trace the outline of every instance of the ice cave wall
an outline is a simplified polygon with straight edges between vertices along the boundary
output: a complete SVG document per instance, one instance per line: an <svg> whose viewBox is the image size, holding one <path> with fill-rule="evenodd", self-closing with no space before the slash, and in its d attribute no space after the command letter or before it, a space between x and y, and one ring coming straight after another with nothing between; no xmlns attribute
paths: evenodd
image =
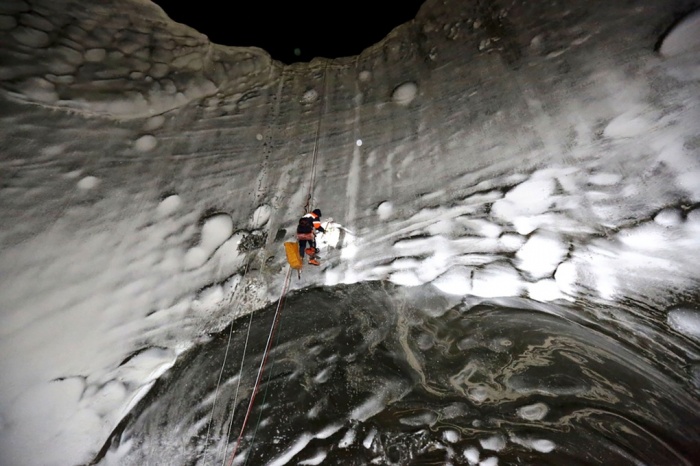
<svg viewBox="0 0 700 466"><path fill-rule="evenodd" d="M621 128L652 113L659 115L696 91L695 83L667 77L663 60L654 49L662 33L678 17L698 4L692 1L594 2L582 7L524 2L426 2L415 20L397 28L382 41L356 57L283 66L258 49L225 47L210 43L204 35L169 20L157 6L145 1L120 2L38 1L15 0L2 3L0 86L4 94L5 146L3 157L13 180L6 188L5 217L20 219L2 228L3 243L9 248L46 229L68 211L74 226L106 221L128 231L143 227L133 219L141 207L131 200L153 204L172 192L189 199L193 221L212 211L229 212L237 228L247 224L263 203L275 210L267 230L273 235L296 216L303 201L295 187L305 183L315 149L323 181L315 189L315 201L349 226L361 230L376 222L375 208L382 202L435 192L438 185L452 190L434 199L435 204L471 191L476 183L510 171L515 159L522 174L544 166L574 164L603 155L643 175L653 203L640 205L635 217L647 215L678 198L664 182L655 183L643 163L627 163L648 147L648 142L624 140L627 134L603 133L613 119L622 116ZM100 211L73 209L74 189L60 175L80 169L98 174L108 170L110 182L102 183ZM626 204L606 206L605 221L612 229L626 218ZM362 169L364 163L387 165L380 179ZM462 162L470 176L455 181L453 166ZM290 175L285 161L293 160L308 171ZM90 136L100 137L102 150L95 151ZM348 183L348 173L357 173L361 182ZM678 129L680 139L693 137Z"/></svg>
<svg viewBox="0 0 700 466"><path fill-rule="evenodd" d="M116 370L120 362L143 346L158 346L174 353L204 331L218 327L238 313L252 310L276 297L282 265L279 253L260 249L246 279L245 303L236 309L196 304L200 292L241 272L243 260L212 261L185 254L199 244L203 218L222 211L241 235L263 231L269 245L282 229L290 229L304 204L310 167L317 149L317 180L313 201L353 231L368 232L383 228L376 207L391 199L397 217L411 219L417 197L424 207L438 206L495 188L508 189L508 176L556 167L614 168L622 176L644 181L644 193L631 216L628 202L580 208L577 221L591 226L590 234L605 234L669 206L700 198L695 178L668 161L661 163L653 140L660 132L697 155L697 71L689 64L681 74L671 75L666 62L683 58L661 56L655 49L660 37L679 15L700 6L698 1L589 2L575 8L564 3L427 1L414 21L399 27L359 56L282 67L261 50L218 46L192 29L169 21L160 9L145 1L50 1L8 0L0 4L1 176L0 230L4 345L3 372L17 375L1 384L8 399L39 380ZM672 293L663 277L644 277L651 282L645 293L620 285L622 295L649 302L664 301ZM29 361L14 357L34 345L46 345L45 355L62 354L60 364L50 357ZM44 318L47 340L20 343L23 331ZM175 324L157 329L147 318L164 312ZM679 262L679 276L697 280L694 263ZM91 363L74 357L86 351L96 353ZM180 208L177 220L168 216L174 207ZM143 379L126 389L136 393ZM135 324L115 332L125 320ZM219 250L217 260L231 250Z"/></svg>

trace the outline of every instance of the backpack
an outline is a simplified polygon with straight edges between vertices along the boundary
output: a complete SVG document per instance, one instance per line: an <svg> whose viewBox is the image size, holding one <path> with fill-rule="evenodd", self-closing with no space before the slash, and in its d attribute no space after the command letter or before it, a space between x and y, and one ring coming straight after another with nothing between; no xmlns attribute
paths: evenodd
<svg viewBox="0 0 700 466"><path fill-rule="evenodd" d="M313 231L313 221L311 218L307 217L304 217L300 218L299 223L297 229L297 233L312 233Z"/></svg>

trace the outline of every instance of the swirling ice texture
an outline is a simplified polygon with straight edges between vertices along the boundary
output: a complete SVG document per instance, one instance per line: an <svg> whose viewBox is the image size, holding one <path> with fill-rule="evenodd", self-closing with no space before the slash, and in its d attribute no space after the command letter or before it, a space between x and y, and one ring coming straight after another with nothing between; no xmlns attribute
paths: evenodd
<svg viewBox="0 0 700 466"><path fill-rule="evenodd" d="M240 365L248 327L246 318L235 324L227 364L223 364L229 334L226 330L192 351L158 384L107 444L100 464L134 465L139 464L221 464L232 459L234 464L449 464L691 464L700 452L700 405L678 376L681 372L659 348L635 348L622 343L617 328L603 327L586 320L583 309L533 303L527 300L462 302L455 305L448 297L427 288L419 293L379 281L303 292L288 298L254 407L234 459L230 457L241 428L275 309L271 307L252 318L250 345L241 373ZM221 385L216 385L221 367L225 367ZM648 330L649 339L659 336Z"/></svg>

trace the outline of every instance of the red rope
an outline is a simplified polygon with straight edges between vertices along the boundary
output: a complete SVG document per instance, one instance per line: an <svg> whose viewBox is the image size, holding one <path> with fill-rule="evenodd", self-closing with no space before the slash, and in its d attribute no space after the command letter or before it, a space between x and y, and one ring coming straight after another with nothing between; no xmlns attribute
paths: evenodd
<svg viewBox="0 0 700 466"><path fill-rule="evenodd" d="M285 278L285 282L283 288L278 304L271 330L269 335L267 344L251 397L241 429L233 450L228 462L226 466L231 466L235 457L246 426L253 407L255 398L258 392L265 365L267 361L272 344L272 338L279 321L283 302L287 292L290 280L291 267L289 267ZM319 104L319 122L317 127L314 145L312 164L312 171L304 213L310 211L313 196L315 181L318 152L318 143L320 135L321 117L323 110L323 99ZM323 96L325 92L327 73L327 62L324 67Z"/></svg>
<svg viewBox="0 0 700 466"><path fill-rule="evenodd" d="M247 423L253 407L255 398L259 390L264 368L267 361L272 344L274 332L277 326L283 305L285 295L289 286L291 267L289 267L285 278L285 282L278 304L275 315L261 363L246 414L232 453L227 464L229 466L231 466L235 457Z"/></svg>

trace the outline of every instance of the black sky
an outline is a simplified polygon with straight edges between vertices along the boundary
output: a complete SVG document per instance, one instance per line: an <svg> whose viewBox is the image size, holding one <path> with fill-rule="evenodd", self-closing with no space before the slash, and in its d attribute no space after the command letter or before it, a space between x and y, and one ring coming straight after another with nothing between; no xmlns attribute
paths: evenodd
<svg viewBox="0 0 700 466"><path fill-rule="evenodd" d="M334 58L357 55L366 48L382 39L395 27L414 18L424 0L351 0L347 2L335 2L331 0L284 1L256 0L242 1L218 0L154 0L171 19L189 26L208 36L211 41L218 44L236 46L255 46L265 49L273 58L288 64L295 62L307 62L316 57Z"/></svg>

